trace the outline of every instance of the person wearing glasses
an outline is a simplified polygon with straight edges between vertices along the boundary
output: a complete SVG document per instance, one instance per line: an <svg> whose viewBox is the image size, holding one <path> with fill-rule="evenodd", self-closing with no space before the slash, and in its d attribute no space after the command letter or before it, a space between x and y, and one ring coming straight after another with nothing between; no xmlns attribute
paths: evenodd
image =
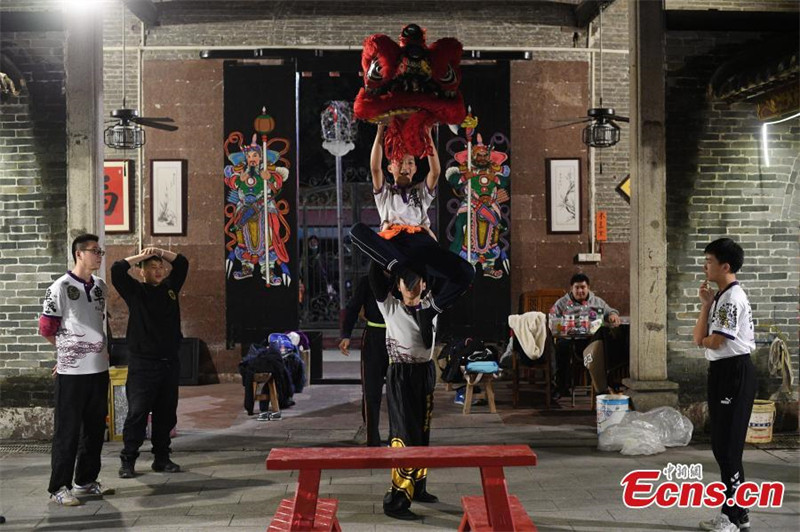
<svg viewBox="0 0 800 532"><path fill-rule="evenodd" d="M108 289L104 281L93 274L101 267L104 252L99 246L99 237L84 233L73 240L71 250L75 264L72 270L58 278L46 291L39 323L39 334L56 347L57 359L54 369L55 390L54 432L51 455L51 475L48 490L53 501L62 506L76 506L82 504L77 495L111 495L115 490L104 487L98 479L108 406L109 368L106 333L106 301Z"/></svg>
<svg viewBox="0 0 800 532"><path fill-rule="evenodd" d="M111 268L112 283L129 307L127 338L129 354L126 388L128 410L123 429L123 449L120 454L121 466L118 473L120 478L135 478L135 463L145 436L148 415L152 412L152 429L151 440L154 459L151 468L157 472L177 473L181 468L170 459L171 431L177 422L178 391L180 371L179 350L182 337L179 301L179 294L187 275L189 263L183 255L149 246L138 254L115 262ZM139 265L142 283L128 273L133 265ZM167 276L164 261L171 263L171 271Z"/></svg>

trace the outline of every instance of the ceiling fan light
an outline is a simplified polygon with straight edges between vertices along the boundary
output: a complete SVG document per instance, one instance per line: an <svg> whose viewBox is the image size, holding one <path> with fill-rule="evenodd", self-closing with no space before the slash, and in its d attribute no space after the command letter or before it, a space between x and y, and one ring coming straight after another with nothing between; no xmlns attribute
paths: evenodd
<svg viewBox="0 0 800 532"><path fill-rule="evenodd" d="M597 148L604 148L613 146L619 142L620 138L620 128L614 122L606 121L594 121L585 128L582 133L582 140L587 146Z"/></svg>
<svg viewBox="0 0 800 532"><path fill-rule="evenodd" d="M117 149L135 149L141 147L145 142L145 133L143 129L133 124L123 124L119 123L105 129L104 134L104 144L110 148Z"/></svg>

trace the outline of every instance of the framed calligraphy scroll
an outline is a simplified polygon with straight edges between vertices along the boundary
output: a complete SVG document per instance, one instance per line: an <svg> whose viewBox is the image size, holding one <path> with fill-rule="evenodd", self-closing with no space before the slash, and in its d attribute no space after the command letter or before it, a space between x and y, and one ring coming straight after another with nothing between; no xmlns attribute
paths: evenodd
<svg viewBox="0 0 800 532"><path fill-rule="evenodd" d="M577 234L581 233L581 218L582 212L580 166L580 159L575 158L565 159L547 158L546 163L547 229L548 234L563 233L570 233Z"/></svg>
<svg viewBox="0 0 800 532"><path fill-rule="evenodd" d="M155 236L185 236L187 229L187 160L151 160L151 234Z"/></svg>
<svg viewBox="0 0 800 532"><path fill-rule="evenodd" d="M105 160L104 165L103 185L105 233L130 233L132 229L132 218L131 187L134 169L133 160Z"/></svg>

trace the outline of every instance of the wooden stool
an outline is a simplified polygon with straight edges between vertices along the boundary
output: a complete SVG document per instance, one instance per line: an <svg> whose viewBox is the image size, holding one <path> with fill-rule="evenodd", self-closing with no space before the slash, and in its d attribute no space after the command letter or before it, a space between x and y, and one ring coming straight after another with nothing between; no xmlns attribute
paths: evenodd
<svg viewBox="0 0 800 532"><path fill-rule="evenodd" d="M473 396L477 398L483 398L487 399L489 405L490 413L496 413L496 408L493 387L494 374L474 373L468 373L464 370L464 374L466 381L466 389L463 408L463 414L470 414ZM479 384L480 382L484 388L484 391L474 395L473 387Z"/></svg>
<svg viewBox="0 0 800 532"><path fill-rule="evenodd" d="M302 360L304 364L305 369L305 373L306 387L310 387L311 383L311 350L300 350L299 353Z"/></svg>
<svg viewBox="0 0 800 532"><path fill-rule="evenodd" d="M253 387L254 401L265 401L269 400L271 404L271 412L280 412L279 401L276 383L271 373L255 373L253 379L252 385ZM258 385L263 383L262 393L258 393ZM267 389L268 393L263 393Z"/></svg>

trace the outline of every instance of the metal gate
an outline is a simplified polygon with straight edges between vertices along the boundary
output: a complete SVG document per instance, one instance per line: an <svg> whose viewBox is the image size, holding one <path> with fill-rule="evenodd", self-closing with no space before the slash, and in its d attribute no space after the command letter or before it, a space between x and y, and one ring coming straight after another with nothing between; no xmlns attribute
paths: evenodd
<svg viewBox="0 0 800 532"><path fill-rule="evenodd" d="M341 308L340 301L347 302L351 297L360 277L366 274L369 266L369 258L365 256L352 245L349 235L349 228L355 223L360 221L375 227L379 226L379 218L373 197L371 179L366 166L343 168L342 213L343 236L337 235L337 201L335 169L331 168L322 176L301 187L298 214L301 277L302 283L300 295L300 328L305 329L338 329ZM343 254L342 269L338 258ZM342 288L344 297L340 298Z"/></svg>

